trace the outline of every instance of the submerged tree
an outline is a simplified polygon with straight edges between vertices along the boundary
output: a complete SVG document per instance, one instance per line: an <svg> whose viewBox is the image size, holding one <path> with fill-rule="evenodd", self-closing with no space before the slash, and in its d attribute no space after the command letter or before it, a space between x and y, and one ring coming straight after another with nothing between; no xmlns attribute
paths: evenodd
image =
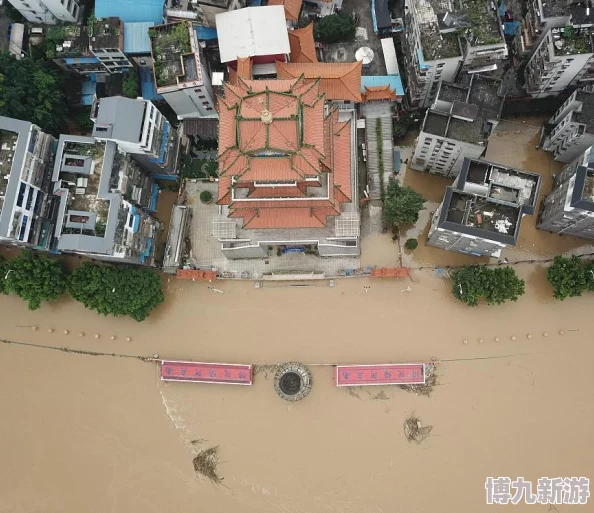
<svg viewBox="0 0 594 513"><path fill-rule="evenodd" d="M410 187L403 187L396 181L391 181L388 185L383 211L384 218L388 224L396 227L402 224L415 224L419 217L419 213L423 208L424 200L423 196Z"/></svg>
<svg viewBox="0 0 594 513"><path fill-rule="evenodd" d="M452 293L456 298L470 306L477 306L482 298L488 304L500 304L508 300L515 301L525 292L525 281L517 277L515 270L510 267L490 269L484 266L469 265L451 273L452 283Z"/></svg>
<svg viewBox="0 0 594 513"><path fill-rule="evenodd" d="M553 289L553 296L557 299L562 300L568 297L572 297L581 296L586 289L594 288L588 276L590 273L591 267L584 264L581 259L574 255L570 257L556 256L552 264L547 270L547 279Z"/></svg>
<svg viewBox="0 0 594 513"><path fill-rule="evenodd" d="M17 119L28 121L37 125L44 131L57 135L65 128L67 111L62 78L55 69L53 69L48 61L40 61L27 58L18 61L11 55L7 53L0 53L0 115Z"/></svg>
<svg viewBox="0 0 594 513"><path fill-rule="evenodd" d="M5 282L7 277L6 275L7 269L6 264L6 260L1 254L0 256L0 293L6 293Z"/></svg>
<svg viewBox="0 0 594 513"><path fill-rule="evenodd" d="M66 271L62 261L43 253L28 250L6 264L3 279L6 292L13 292L27 302L30 310L35 310L39 308L42 301L56 301L65 290L66 282Z"/></svg>
<svg viewBox="0 0 594 513"><path fill-rule="evenodd" d="M164 299L160 276L156 272L146 269L130 267L109 265L99 265L87 262L83 266L75 270L68 279L67 289L72 298L82 303L88 308L104 315L111 315L118 316L127 315L138 321L144 320L154 308L160 304Z"/></svg>

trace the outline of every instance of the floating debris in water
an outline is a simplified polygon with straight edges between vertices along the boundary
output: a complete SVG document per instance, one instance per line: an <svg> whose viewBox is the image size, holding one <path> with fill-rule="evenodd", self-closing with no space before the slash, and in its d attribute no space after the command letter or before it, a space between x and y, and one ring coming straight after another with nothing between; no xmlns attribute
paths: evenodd
<svg viewBox="0 0 594 513"><path fill-rule="evenodd" d="M425 383L421 384L396 385L400 388L406 391L419 395L430 396L436 383L436 365L432 363L425 365Z"/></svg>
<svg viewBox="0 0 594 513"><path fill-rule="evenodd" d="M219 477L217 473L218 457L219 446L215 446L199 452L197 456L193 460L194 470L198 473L208 478L218 484L224 479Z"/></svg>
<svg viewBox="0 0 594 513"><path fill-rule="evenodd" d="M409 442L415 442L419 444L427 438L432 430L434 426L422 426L420 419L416 417L415 418L414 411L409 418L405 420L403 427L405 436Z"/></svg>

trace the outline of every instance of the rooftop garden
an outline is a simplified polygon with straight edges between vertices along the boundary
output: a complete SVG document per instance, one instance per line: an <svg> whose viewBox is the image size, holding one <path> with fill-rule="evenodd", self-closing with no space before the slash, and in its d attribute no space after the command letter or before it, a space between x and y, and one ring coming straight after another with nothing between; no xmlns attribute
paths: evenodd
<svg viewBox="0 0 594 513"><path fill-rule="evenodd" d="M559 32L560 38L553 41L556 55L569 55L591 53L592 51L592 40L590 35L586 33L582 33L578 31L572 26L568 25Z"/></svg>
<svg viewBox="0 0 594 513"><path fill-rule="evenodd" d="M184 69L182 63L182 56L192 53L190 38L190 25L184 22L165 25L149 29L149 35L151 39L152 52L154 61L154 70L157 87L162 87L177 84L177 77L184 75Z"/></svg>
<svg viewBox="0 0 594 513"><path fill-rule="evenodd" d="M461 55L461 49L457 33L440 34L437 28L433 28L428 25L420 26L420 31L423 56L426 62L446 58L457 57Z"/></svg>
<svg viewBox="0 0 594 513"><path fill-rule="evenodd" d="M471 22L472 28L472 34L473 40L470 44L477 45L486 45L499 43L503 41L496 15L490 8L484 0L466 0L464 4L464 8Z"/></svg>

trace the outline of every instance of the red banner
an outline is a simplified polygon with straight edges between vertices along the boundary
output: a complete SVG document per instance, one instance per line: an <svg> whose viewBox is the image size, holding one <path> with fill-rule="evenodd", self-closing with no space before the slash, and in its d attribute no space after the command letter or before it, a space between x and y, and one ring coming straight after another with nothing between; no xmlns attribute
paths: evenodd
<svg viewBox="0 0 594 513"><path fill-rule="evenodd" d="M161 361L161 379L167 381L184 381L206 383L216 383L229 384L252 385L252 365L213 363L192 362L178 361Z"/></svg>

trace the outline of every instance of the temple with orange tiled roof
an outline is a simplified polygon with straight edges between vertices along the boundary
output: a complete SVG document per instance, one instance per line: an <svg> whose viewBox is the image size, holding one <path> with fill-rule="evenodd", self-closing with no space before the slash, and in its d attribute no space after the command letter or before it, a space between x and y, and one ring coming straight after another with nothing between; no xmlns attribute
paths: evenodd
<svg viewBox="0 0 594 513"><path fill-rule="evenodd" d="M365 86L362 95L362 99L364 103L371 101L395 101L399 99L395 92L390 87L388 84L380 86Z"/></svg>
<svg viewBox="0 0 594 513"><path fill-rule="evenodd" d="M297 22L301 13L302 5L304 0L268 0L268 6L277 5L281 5L284 7L286 20L291 21Z"/></svg>
<svg viewBox="0 0 594 513"><path fill-rule="evenodd" d="M324 93L327 100L333 100L351 102L361 102L361 82L362 62L359 61L350 63L293 62L289 63L278 61L276 65L278 79L294 79L303 76L306 82L320 80L320 91Z"/></svg>
<svg viewBox="0 0 594 513"><path fill-rule="evenodd" d="M290 48L290 60L294 63L314 63L318 62L317 54L313 34L313 22L304 27L297 29L291 30L288 32Z"/></svg>
<svg viewBox="0 0 594 513"><path fill-rule="evenodd" d="M223 253L229 258L266 257L269 246L298 247L315 246L321 256L357 256L359 252L359 222L353 112L339 112L337 108L325 105L320 80L307 80L303 77L285 80L251 80L236 73L235 84L225 83L223 87L224 94L218 98L220 118L219 131L219 176L217 201L221 208L221 215L213 220L212 232L221 242Z"/></svg>

